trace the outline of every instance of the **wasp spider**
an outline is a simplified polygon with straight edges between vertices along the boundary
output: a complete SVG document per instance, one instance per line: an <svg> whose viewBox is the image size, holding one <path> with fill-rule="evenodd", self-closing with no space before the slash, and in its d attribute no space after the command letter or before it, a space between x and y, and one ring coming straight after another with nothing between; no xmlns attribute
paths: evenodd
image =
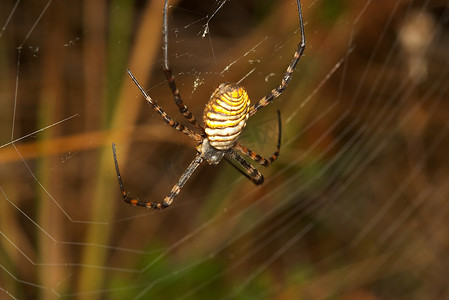
<svg viewBox="0 0 449 300"><path fill-rule="evenodd" d="M140 90L148 104L152 108L162 117L166 124L183 133L198 142L196 157L181 176L179 180L162 202L148 202L129 197L124 187L119 170L116 154L115 144L112 144L114 162L120 188L125 202L135 206L141 206L160 210L170 206L185 184L200 164L206 161L211 165L216 165L224 158L237 168L240 172L253 181L257 185L262 184L264 180L263 175L242 157L239 152L249 157L256 162L266 167L279 157L281 135L280 116L278 111L279 134L277 144L277 150L268 158L264 158L237 142L239 136L246 124L247 119L254 114L261 108L269 104L283 92L292 78L292 74L306 47L303 20L300 1L297 1L301 39L280 84L273 89L264 97L255 104L251 106L247 93L243 87L234 83L221 83L213 93L205 108L203 116L204 126L199 124L195 117L184 104L179 91L176 86L174 77L168 63L167 46L167 20L168 0L166 0L163 15L164 59L163 70L165 74L175 102L183 116L199 131L198 133L175 121L163 111L161 107L144 90L132 73L128 69L128 74ZM244 173L230 161L234 160L244 169Z"/></svg>

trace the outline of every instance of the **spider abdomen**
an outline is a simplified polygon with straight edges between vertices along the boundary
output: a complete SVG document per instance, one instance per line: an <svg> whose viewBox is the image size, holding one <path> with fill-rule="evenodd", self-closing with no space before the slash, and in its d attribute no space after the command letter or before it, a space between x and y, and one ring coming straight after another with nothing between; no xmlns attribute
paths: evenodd
<svg viewBox="0 0 449 300"><path fill-rule="evenodd" d="M246 124L249 114L250 101L244 88L237 84L231 83L223 83L213 93L210 100L206 106L203 117L204 121L205 129L210 145L215 148L221 150L229 149L237 139Z"/></svg>

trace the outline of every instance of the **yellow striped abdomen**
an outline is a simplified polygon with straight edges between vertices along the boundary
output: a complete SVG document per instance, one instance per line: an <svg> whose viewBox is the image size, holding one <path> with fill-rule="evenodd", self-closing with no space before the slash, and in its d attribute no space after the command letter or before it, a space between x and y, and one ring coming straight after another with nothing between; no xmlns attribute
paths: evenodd
<svg viewBox="0 0 449 300"><path fill-rule="evenodd" d="M244 88L237 84L229 83L223 83L213 93L210 100L206 106L203 117L204 121L205 129L210 145L215 148L221 150L225 150L231 147L237 139L246 124L249 114L250 101Z"/></svg>

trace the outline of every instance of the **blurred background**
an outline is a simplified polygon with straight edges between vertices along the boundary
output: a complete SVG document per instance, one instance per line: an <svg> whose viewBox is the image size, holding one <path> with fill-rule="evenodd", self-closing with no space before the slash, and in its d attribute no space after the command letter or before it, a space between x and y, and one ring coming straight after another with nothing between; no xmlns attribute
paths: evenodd
<svg viewBox="0 0 449 300"><path fill-rule="evenodd" d="M213 167L205 164L196 171L169 209L160 212L123 204L115 173L110 144L115 143L124 183L131 195L150 202L163 200L195 155L195 142L167 126L147 104L125 71L129 68L150 95L176 120L187 124L176 107L162 71L162 1L97 0L68 2L59 0L3 1L0 13L0 299L209 299L213 296L222 299L444 299L449 297L449 204L449 104L448 99L449 77L449 6L446 0L357 1L353 0L302 0L307 47L288 87L278 99L250 119L239 141L258 153L268 156L276 149L278 109L282 115L282 144L280 157L270 168L258 167L265 176L265 184L256 187L226 162ZM168 57L182 97L199 120L212 91L222 82L242 82L253 104L279 84L300 39L296 1L170 0Z"/></svg>

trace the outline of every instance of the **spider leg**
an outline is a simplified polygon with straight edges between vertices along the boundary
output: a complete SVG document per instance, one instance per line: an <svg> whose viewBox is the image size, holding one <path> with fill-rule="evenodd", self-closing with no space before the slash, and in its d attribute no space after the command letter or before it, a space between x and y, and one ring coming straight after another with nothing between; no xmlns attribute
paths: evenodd
<svg viewBox="0 0 449 300"><path fill-rule="evenodd" d="M244 171L246 172L245 176L251 180L252 180L254 184L259 185L263 183L264 182L264 178L262 174L254 167L249 163L240 155L231 148L227 151L227 155L231 158L235 160L239 165L243 167ZM236 168L237 168L234 164L230 163Z"/></svg>
<svg viewBox="0 0 449 300"><path fill-rule="evenodd" d="M188 128L181 124L175 121L169 116L163 110L157 103L157 102L150 97L145 91L131 72L132 71L128 70L128 73L131 78L140 90L150 107L154 109L155 111L161 115L165 122L167 124L177 130L187 135L193 139L197 141L201 141L202 139L201 135L194 132Z"/></svg>
<svg viewBox="0 0 449 300"><path fill-rule="evenodd" d="M117 177L122 195L125 202L134 205L139 205L139 203L143 203L140 200L131 198L128 195L128 194L124 188L124 186L121 177L118 164L116 153L115 143L112 143L113 156L114 160L115 168Z"/></svg>
<svg viewBox="0 0 449 300"><path fill-rule="evenodd" d="M204 128L198 123L196 118L184 103L175 82L175 79L169 66L168 57L168 31L167 18L168 4L168 0L165 0L164 10L163 15L163 41L164 63L163 70L167 80L169 86L173 95L175 103L178 107L181 113L191 124L195 126L204 134Z"/></svg>
<svg viewBox="0 0 449 300"><path fill-rule="evenodd" d="M301 7L300 0L297 0L301 37L301 40L285 73L281 81L281 83L265 96L256 104L250 108L249 116L254 115L260 108L264 107L270 103L280 95L285 89L289 83L292 77L293 72L297 64L302 56L306 46L304 27L302 12Z"/></svg>
<svg viewBox="0 0 449 300"><path fill-rule="evenodd" d="M162 203L156 203L157 209L162 209L167 207L172 204L172 203L174 199L179 193L187 181L191 176L197 168L204 160L205 159L198 154L188 167L184 173L183 173L178 181L178 183L174 185L168 196L165 197Z"/></svg>
<svg viewBox="0 0 449 300"><path fill-rule="evenodd" d="M170 68L169 68L167 64L163 69L165 75L167 80L167 82L172 92L174 99L175 103L178 107L180 112L184 117L189 122L196 127L203 133L204 133L204 128L199 124L197 120L193 114L184 103L182 99L179 91L176 85L175 80L175 79Z"/></svg>
<svg viewBox="0 0 449 300"><path fill-rule="evenodd" d="M244 176L250 180L252 180L252 179L248 174L241 170L241 168L240 168L229 158L225 156L224 158L226 162L227 162L239 172Z"/></svg>
<svg viewBox="0 0 449 300"><path fill-rule="evenodd" d="M191 176L197 168L204 160L200 155L197 155L191 163L186 170L181 176L177 183L173 187L169 194L164 199L162 202L150 202L142 201L136 198L132 198L128 196L128 194L124 188L119 169L116 153L115 144L113 143L112 145L115 167L120 188L123 198L125 202L134 206L141 206L158 210L164 209L171 205L174 199L179 193L187 181Z"/></svg>
<svg viewBox="0 0 449 300"><path fill-rule="evenodd" d="M246 155L251 158L251 159L264 166L267 167L272 163L279 157L281 141L281 122L280 113L278 109L278 133L277 148L276 150L268 159L263 157L237 142L233 147L235 149L239 151L243 154Z"/></svg>

